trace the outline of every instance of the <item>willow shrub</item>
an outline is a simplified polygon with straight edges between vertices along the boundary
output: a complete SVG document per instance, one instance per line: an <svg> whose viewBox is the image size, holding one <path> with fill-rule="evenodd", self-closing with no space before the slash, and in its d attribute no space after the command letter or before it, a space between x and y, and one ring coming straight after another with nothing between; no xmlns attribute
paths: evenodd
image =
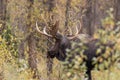
<svg viewBox="0 0 120 80"><path fill-rule="evenodd" d="M18 57L16 55L18 54L17 49L14 48L16 48L16 44L18 43L14 36L10 33L12 31L8 28L4 30L4 34L2 35L0 35L0 80L35 80L37 79L33 79L33 75L34 73L28 68L27 63L25 60L23 60L19 62L18 61Z"/></svg>
<svg viewBox="0 0 120 80"><path fill-rule="evenodd" d="M95 80L119 80L118 78L120 71L119 63L118 63L120 60L120 27L119 22L117 23L114 22L114 18L112 14L113 9L111 9L108 11L107 12L109 16L102 20L102 23L103 29L100 29L96 31L93 37L98 39L101 41L98 43L100 46L101 47L97 50L96 54L100 52L102 48L105 48L105 47L102 46L101 43L104 44L109 43L107 42L115 44L112 49L108 47L106 47L106 50L104 54L103 54L97 58L93 58L93 64L95 64L95 68L94 68L92 76L94 79ZM63 64L63 72L64 70L63 79L66 80L82 80L84 79L84 75L86 70L85 62L83 62L83 58L87 58L85 57L87 56L83 55L84 50L87 48L83 43L84 42L77 43L73 42L72 45L72 49L67 50L67 54L68 56L66 60ZM105 71L103 70L106 68L108 68L107 72L103 72L102 74L104 75L100 76L100 73L97 73L99 68L100 71L99 72ZM108 59L108 56L110 53L110 52L114 53L111 58L110 56ZM96 63L100 63L101 64L96 64ZM80 55L76 55L76 53L78 54ZM103 58L107 58L107 59L103 59ZM116 27L113 26L117 25L116 26ZM112 70L113 69L115 70Z"/></svg>

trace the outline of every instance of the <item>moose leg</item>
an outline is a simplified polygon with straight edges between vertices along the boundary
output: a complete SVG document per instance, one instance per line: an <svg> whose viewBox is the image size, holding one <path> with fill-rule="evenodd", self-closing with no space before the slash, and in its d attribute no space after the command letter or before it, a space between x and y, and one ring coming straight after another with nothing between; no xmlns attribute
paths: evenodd
<svg viewBox="0 0 120 80"><path fill-rule="evenodd" d="M92 80L91 73L91 69L88 68L86 72L88 79L88 80Z"/></svg>

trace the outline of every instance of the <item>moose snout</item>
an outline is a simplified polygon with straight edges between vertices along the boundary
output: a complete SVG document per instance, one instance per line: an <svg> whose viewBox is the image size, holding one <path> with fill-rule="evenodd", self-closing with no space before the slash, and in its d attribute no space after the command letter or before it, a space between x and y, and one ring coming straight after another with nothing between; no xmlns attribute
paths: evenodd
<svg viewBox="0 0 120 80"><path fill-rule="evenodd" d="M54 58L55 56L55 52L53 51L48 51L47 53L47 57Z"/></svg>

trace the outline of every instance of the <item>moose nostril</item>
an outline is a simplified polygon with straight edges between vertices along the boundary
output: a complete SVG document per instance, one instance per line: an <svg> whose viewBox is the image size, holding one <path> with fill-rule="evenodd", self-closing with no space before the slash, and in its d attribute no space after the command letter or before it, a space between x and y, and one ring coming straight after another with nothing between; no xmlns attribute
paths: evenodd
<svg viewBox="0 0 120 80"><path fill-rule="evenodd" d="M50 51L48 51L48 55L49 55L53 52Z"/></svg>
<svg viewBox="0 0 120 80"><path fill-rule="evenodd" d="M55 57L55 53L52 51L48 51L48 55L47 56L51 58L54 58Z"/></svg>

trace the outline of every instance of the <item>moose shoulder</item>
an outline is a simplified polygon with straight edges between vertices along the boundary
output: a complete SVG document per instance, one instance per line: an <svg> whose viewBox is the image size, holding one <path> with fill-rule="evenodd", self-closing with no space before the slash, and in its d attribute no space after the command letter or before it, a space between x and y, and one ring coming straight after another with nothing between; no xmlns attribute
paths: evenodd
<svg viewBox="0 0 120 80"><path fill-rule="evenodd" d="M112 48L114 44L110 43L102 44L100 45L104 46L104 47L99 54L96 54L98 48L101 48L99 47L101 46L96 44L100 42L100 40L98 39L94 39L88 35L81 34L77 34L80 32L77 30L74 36L66 36L59 33L54 34L54 36L53 36L49 34L47 34L46 30L45 32L45 27L43 32L39 30L38 26L36 24L36 27L37 31L41 33L42 34L55 39L55 42L53 46L49 49L47 53L50 58L55 58L55 56L58 60L62 61L66 61L65 60L67 57L66 49L71 49L71 45L72 41L75 41L76 43L80 43L82 39L80 38L85 38L85 40L88 40L83 44L88 48L86 49L85 49L83 53L87 58L83 60L85 61L83 62L86 62L86 65L87 69L86 74L88 75L88 79L91 80L92 80L91 75L91 71L94 67L94 64L93 66L92 61L94 57L98 57L104 53L105 53L106 47L108 47ZM80 48L82 47L77 46Z"/></svg>
<svg viewBox="0 0 120 80"><path fill-rule="evenodd" d="M72 40L71 40L65 36L64 36L60 34L55 35L57 36L57 38L54 45L49 49L48 54L51 58L57 57L56 58L61 61L65 61L66 57L67 57L66 53L66 49L71 49L71 46L72 42L75 42L79 44L81 41L82 40L78 37L77 37ZM91 37L87 35L86 40L88 41L84 43L84 47L85 45L87 49L86 48L83 54L86 55L88 60L91 61L93 57L95 57L99 56L104 53L105 53L105 48L108 47L112 48L113 44L111 43L102 44L96 45L101 42L98 40L100 39L95 39L89 38ZM101 53L97 54L96 53L98 48L99 50L100 46L101 46L105 47L101 50ZM78 48L81 48L79 45Z"/></svg>

